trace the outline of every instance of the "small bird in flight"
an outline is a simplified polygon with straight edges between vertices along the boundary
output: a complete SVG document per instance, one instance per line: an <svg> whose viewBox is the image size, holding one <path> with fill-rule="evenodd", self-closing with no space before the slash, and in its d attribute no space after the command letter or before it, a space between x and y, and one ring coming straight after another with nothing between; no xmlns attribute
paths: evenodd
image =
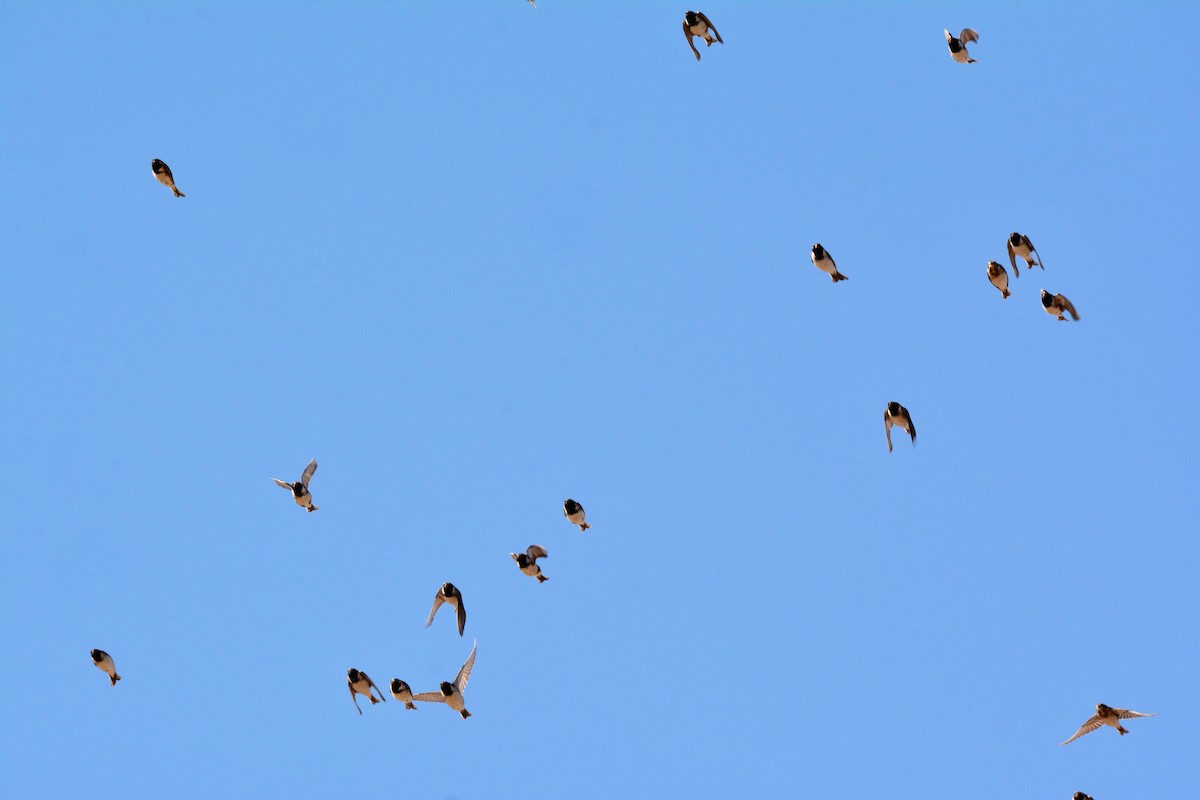
<svg viewBox="0 0 1200 800"><path fill-rule="evenodd" d="M535 544L528 547L525 553L510 553L510 557L516 562L521 572L526 575L536 577L539 583L547 581L548 577L544 576L536 562L538 558L548 557L548 553L542 546Z"/></svg>
<svg viewBox="0 0 1200 800"><path fill-rule="evenodd" d="M441 586L435 596L430 615L424 627L430 627L437 612L443 603L448 603L456 609L458 628L461 637L465 629L466 615L465 608L460 590L451 583L447 582Z"/></svg>
<svg viewBox="0 0 1200 800"><path fill-rule="evenodd" d="M390 691L394 698L399 701L405 703L406 709L416 710L416 706L413 702L413 697L410 686L406 682L394 677L390 683Z"/></svg>
<svg viewBox="0 0 1200 800"><path fill-rule="evenodd" d="M710 46L715 42L723 44L723 40L715 27L704 13L689 10L685 14L682 27L688 43L697 60L701 60L701 56L693 41L693 37L702 37L706 42L706 46Z"/></svg>
<svg viewBox="0 0 1200 800"><path fill-rule="evenodd" d="M908 410L897 402L888 402L884 415L885 429L889 453L893 450L890 431L893 426L897 426L910 435L912 442L915 448L916 431Z"/></svg>
<svg viewBox="0 0 1200 800"><path fill-rule="evenodd" d="M1044 270L1040 257L1030 239L1026 236L1017 232L1012 232L1007 242L1007 247L1010 263L1014 270L1016 277L1020 277L1015 257L1019 256L1026 261L1028 270L1035 266L1039 266Z"/></svg>
<svg viewBox="0 0 1200 800"><path fill-rule="evenodd" d="M299 481L293 483L289 483L276 478L271 478L278 486L292 491L295 502L310 513L319 509L313 503L308 487L310 481L317 467L317 462L314 458L306 467Z"/></svg>
<svg viewBox="0 0 1200 800"><path fill-rule="evenodd" d="M957 39L945 28L944 33L952 58L958 63L976 63L977 60L970 57L966 47L966 42L979 42L979 37L976 31L970 28L964 28Z"/></svg>
<svg viewBox="0 0 1200 800"><path fill-rule="evenodd" d="M366 674L354 668L349 668L347 675L347 682L352 699L359 714L362 715L361 709L358 705L357 698L359 694L366 696L373 705L386 700L382 693ZM372 694L372 690L380 695L378 699Z"/></svg>
<svg viewBox="0 0 1200 800"><path fill-rule="evenodd" d="M582 506L577 502L569 498L564 501L564 513L569 522L579 526L581 534L592 526L586 522L586 514Z"/></svg>
<svg viewBox="0 0 1200 800"><path fill-rule="evenodd" d="M848 278L839 272L833 259L820 243L817 243L812 246L810 257L814 265L820 270L831 276L833 282L848 280Z"/></svg>
<svg viewBox="0 0 1200 800"><path fill-rule="evenodd" d="M108 675L111 685L115 686L116 682L121 681L121 676L116 672L115 663L109 654L102 650L96 649L92 649L90 653L94 665Z"/></svg>
<svg viewBox="0 0 1200 800"><path fill-rule="evenodd" d="M157 158L152 160L152 170L155 177L159 182L171 189L176 198L187 196L178 189L175 184L172 172L166 163Z"/></svg>
<svg viewBox="0 0 1200 800"><path fill-rule="evenodd" d="M992 260L988 262L986 270L988 278L992 285L1002 292L1002 299L1007 299L1011 293L1008 289L1009 280L1007 272L999 262Z"/></svg>
<svg viewBox="0 0 1200 800"><path fill-rule="evenodd" d="M1156 716L1156 713L1144 713L1118 708L1113 708L1101 703L1096 705L1096 714L1087 720L1071 737L1060 744L1060 746L1071 742L1106 725L1116 729L1121 736L1129 732L1120 723L1121 719L1139 718Z"/></svg>
<svg viewBox="0 0 1200 800"><path fill-rule="evenodd" d="M422 693L413 696L414 700L422 702L439 702L444 703L457 712L465 719L472 715L465 707L465 700L463 695L475 660L477 648L476 641L468 658L459 671L453 683L447 682L441 682L439 691Z"/></svg>
<svg viewBox="0 0 1200 800"><path fill-rule="evenodd" d="M1057 317L1058 321L1067 321L1063 313L1070 313L1074 320L1078 321L1080 317L1077 312L1071 301L1061 294L1057 294L1051 295L1047 290L1041 289L1041 302L1044 308L1047 313Z"/></svg>
<svg viewBox="0 0 1200 800"><path fill-rule="evenodd" d="M1076 791L1074 794L1072 800L1094 800L1091 796L1085 794L1085 793Z"/></svg>

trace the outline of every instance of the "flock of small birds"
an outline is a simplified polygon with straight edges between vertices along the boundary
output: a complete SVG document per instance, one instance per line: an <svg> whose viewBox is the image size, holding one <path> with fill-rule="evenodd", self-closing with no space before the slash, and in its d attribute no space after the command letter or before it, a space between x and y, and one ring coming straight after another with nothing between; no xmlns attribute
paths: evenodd
<svg viewBox="0 0 1200 800"><path fill-rule="evenodd" d="M390 694L408 709L416 709L414 702L444 703L465 719L472 715L466 708L464 694L477 654L477 641L453 681L442 681L437 691L413 693L409 684L395 677L389 683ZM1151 714L1101 704L1096 705L1096 712L1070 737L1060 744L1068 744L1104 726L1112 727L1122 736L1129 732L1120 723L1125 719L1155 716ZM693 40L700 37L708 47L725 42L705 13L689 10L684 15L682 26L686 41L698 62L702 57ZM1013 231L1007 239L1007 252L1014 279L1019 277L1018 259L1023 260L1028 271L1035 267L1045 270L1040 254L1028 236ZM425 627L429 627L444 603L454 609L460 637L464 635L467 617L462 592L453 583L447 582L438 587ZM277 485L291 492L295 503L310 513L318 510L308 486L318 466L314 458L294 483L272 478ZM916 429L908 409L893 400L884 409L885 436L889 453L893 450L891 431L894 426L908 434L915 447ZM367 697L372 705L387 700L366 672L351 667L347 672L347 684L351 698L359 714L358 695ZM548 580L537 562L549 555L543 546L533 543L522 553L509 553L523 575L536 578L540 584ZM979 43L979 34L973 28L964 28L957 37L943 30L951 59L960 64L978 63L968 54L967 43ZM1044 311L1064 322L1068 313L1076 321L1080 318L1072 302L1061 294L1052 294L1043 288L1040 298ZM831 254L818 242L810 249L813 266L831 277L833 283L849 280L839 269ZM986 267L987 278L1006 300L1011 294L1008 273L999 261L989 260ZM177 187L171 168L156 157L151 164L153 176L179 199L187 196ZM90 654L94 665L108 676L113 686L121 680L112 657L103 650L93 649ZM582 505L568 498L562 507L567 520L583 532L591 528ZM1093 800L1089 795L1076 791L1072 800ZM528 0L531 6L537 8L535 0Z"/></svg>

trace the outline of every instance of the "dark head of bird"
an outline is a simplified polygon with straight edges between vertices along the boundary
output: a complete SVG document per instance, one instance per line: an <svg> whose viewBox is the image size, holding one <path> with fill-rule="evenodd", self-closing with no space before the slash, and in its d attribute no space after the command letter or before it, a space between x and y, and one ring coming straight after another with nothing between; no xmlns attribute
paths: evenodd
<svg viewBox="0 0 1200 800"><path fill-rule="evenodd" d="M455 586L451 583L448 582L443 585L441 591L442 595L447 598L455 596L458 592Z"/></svg>
<svg viewBox="0 0 1200 800"><path fill-rule="evenodd" d="M1112 712L1112 708L1102 703L1096 705L1098 715L1103 716L1109 716Z"/></svg>
<svg viewBox="0 0 1200 800"><path fill-rule="evenodd" d="M356 683L360 681L362 677L360 671L354 668L350 668L347 673L349 681L353 683Z"/></svg>
<svg viewBox="0 0 1200 800"><path fill-rule="evenodd" d="M156 173L160 173L165 171L167 167L165 163L161 160L156 158L152 162L152 171Z"/></svg>
<svg viewBox="0 0 1200 800"><path fill-rule="evenodd" d="M988 273L992 275L997 275L1004 270L998 262L991 260L987 264Z"/></svg>
<svg viewBox="0 0 1200 800"><path fill-rule="evenodd" d="M1009 239L1009 244L1015 247L1020 246L1022 242L1022 235L1018 232L1011 232Z"/></svg>
<svg viewBox="0 0 1200 800"><path fill-rule="evenodd" d="M887 408L889 415L894 416L899 416L901 408L900 403L892 401L888 403Z"/></svg>
<svg viewBox="0 0 1200 800"><path fill-rule="evenodd" d="M449 697L453 695L454 691L454 687L452 683L446 682L441 682L440 687L440 691L444 696Z"/></svg>
<svg viewBox="0 0 1200 800"><path fill-rule="evenodd" d="M91 657L95 663L100 663L104 658L106 654L101 650L97 649L93 649L90 653Z"/></svg>
<svg viewBox="0 0 1200 800"><path fill-rule="evenodd" d="M691 10L687 10L685 14L685 20L686 24L690 27L697 24L700 21L697 13Z"/></svg>
<svg viewBox="0 0 1200 800"><path fill-rule="evenodd" d="M569 516L577 513L581 510L581 505L572 499L569 498L564 501L564 509Z"/></svg>
<svg viewBox="0 0 1200 800"><path fill-rule="evenodd" d="M1043 289L1041 292L1041 302L1044 307L1049 308L1053 303L1054 297L1047 291Z"/></svg>
<svg viewBox="0 0 1200 800"><path fill-rule="evenodd" d="M520 568L527 568L531 563L531 559L526 553L516 554L516 560Z"/></svg>
<svg viewBox="0 0 1200 800"><path fill-rule="evenodd" d="M294 497L299 498L303 496L306 492L306 488L304 487L303 483L299 482L294 483L290 485L294 495Z"/></svg>
<svg viewBox="0 0 1200 800"><path fill-rule="evenodd" d="M1091 798L1083 793L1078 791L1074 793L1072 800L1091 800Z"/></svg>
<svg viewBox="0 0 1200 800"><path fill-rule="evenodd" d="M819 243L817 243L812 246L812 253L814 257L818 260L824 259L825 252L823 246Z"/></svg>
<svg viewBox="0 0 1200 800"><path fill-rule="evenodd" d="M393 679L390 684L390 688L393 693L400 693L407 688L404 682L399 679Z"/></svg>
<svg viewBox="0 0 1200 800"><path fill-rule="evenodd" d="M952 36L948 44L949 48L952 53L956 53L962 50L963 48L962 44L959 39Z"/></svg>

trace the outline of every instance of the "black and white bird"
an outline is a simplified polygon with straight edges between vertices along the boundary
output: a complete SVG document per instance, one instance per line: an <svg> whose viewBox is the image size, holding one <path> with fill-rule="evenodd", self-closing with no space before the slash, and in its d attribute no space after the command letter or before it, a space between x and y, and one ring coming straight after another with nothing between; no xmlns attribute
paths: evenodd
<svg viewBox="0 0 1200 800"><path fill-rule="evenodd" d="M186 195L177 188L171 171L167 164L158 158L152 160L152 171L156 179L165 186L171 189L175 197L185 197Z"/></svg>
<svg viewBox="0 0 1200 800"><path fill-rule="evenodd" d="M1149 717L1156 716L1156 713L1143 713L1120 708L1110 707L1104 704L1096 704L1096 714L1087 720L1071 737L1060 744L1060 746L1071 742L1104 726L1115 728L1121 736L1129 732L1122 726L1120 721L1124 719Z"/></svg>
<svg viewBox="0 0 1200 800"><path fill-rule="evenodd" d="M395 699L405 704L406 709L416 709L413 699L411 688L406 682L397 678L393 678L390 683L390 691Z"/></svg>
<svg viewBox="0 0 1200 800"><path fill-rule="evenodd" d="M542 546L535 544L528 547L525 553L510 553L510 557L516 562L521 572L526 575L536 577L539 583L547 581L548 577L544 576L536 562L540 558L548 557L548 553Z"/></svg>
<svg viewBox="0 0 1200 800"><path fill-rule="evenodd" d="M362 713L357 701L357 695L367 696L372 705L386 700L382 693L368 676L363 672L354 668L350 668L347 673L347 681L350 693L355 706L361 717ZM372 690L379 695L378 699L373 695Z"/></svg>
<svg viewBox="0 0 1200 800"><path fill-rule="evenodd" d="M1051 294L1042 288L1041 293L1041 302L1044 308L1047 313L1057 317L1058 321L1067 321L1063 313L1070 313L1074 320L1078 321L1080 317L1077 312L1071 301L1061 294Z"/></svg>
<svg viewBox="0 0 1200 800"><path fill-rule="evenodd" d="M476 657L477 643L476 641L468 658L459 671L453 682L441 682L439 691L421 693L413 696L414 700L421 702L437 702L444 703L457 712L465 719L472 715L465 707L464 693Z"/></svg>
<svg viewBox="0 0 1200 800"><path fill-rule="evenodd" d="M711 46L714 42L723 43L722 38L705 14L689 10L685 14L682 27L688 43L697 60L701 60L701 56L693 41L693 37L700 37L706 41L706 46Z"/></svg>
<svg viewBox="0 0 1200 800"><path fill-rule="evenodd" d="M1040 257L1029 237L1013 231L1007 241L1007 247L1010 263L1014 270L1015 276L1020 277L1015 257L1019 256L1026 261L1027 268L1031 269L1034 266L1039 266L1044 270Z"/></svg>
<svg viewBox="0 0 1200 800"><path fill-rule="evenodd" d="M1072 800L1092 800L1094 799L1090 796L1084 793L1078 791L1074 793Z"/></svg>
<svg viewBox="0 0 1200 800"><path fill-rule="evenodd" d="M958 63L975 63L977 60L970 57L966 47L966 43L979 41L979 37L976 31L970 28L964 28L957 38L952 35L948 29L944 29L945 38L952 58Z"/></svg>
<svg viewBox="0 0 1200 800"><path fill-rule="evenodd" d="M113 687L121 678L116 670L114 661L108 653L102 650L96 649L90 651L91 658L95 666L107 674Z"/></svg>
<svg viewBox="0 0 1200 800"><path fill-rule="evenodd" d="M844 280L848 280L848 278L840 273L833 258L823 247L819 242L812 246L810 257L814 265L823 272L830 275L834 283Z"/></svg>
<svg viewBox="0 0 1200 800"><path fill-rule="evenodd" d="M889 454L893 449L890 429L894 426L899 427L911 437L912 442L915 448L916 431L915 426L907 409L895 401L888 403L884 413L885 431Z"/></svg>
<svg viewBox="0 0 1200 800"><path fill-rule="evenodd" d="M992 260L988 262L986 270L988 278L992 285L1002 292L1002 299L1007 299L1011 293L1008 289L1009 281L1007 272L999 262Z"/></svg>
<svg viewBox="0 0 1200 800"><path fill-rule="evenodd" d="M456 609L458 628L461 637L465 629L466 617L465 608L460 590L451 583L447 582L441 586L435 596L430 614L424 627L429 627L432 623L437 612L443 603L447 603Z"/></svg>
<svg viewBox="0 0 1200 800"><path fill-rule="evenodd" d="M309 483L317 467L317 462L314 458L306 467L299 481L290 484L277 478L271 478L275 483L282 488L288 489L292 492L295 502L310 513L319 509L313 503L309 488Z"/></svg>
<svg viewBox="0 0 1200 800"><path fill-rule="evenodd" d="M581 534L592 526L586 522L586 514L581 504L569 498L564 501L564 513L569 522L579 526Z"/></svg>

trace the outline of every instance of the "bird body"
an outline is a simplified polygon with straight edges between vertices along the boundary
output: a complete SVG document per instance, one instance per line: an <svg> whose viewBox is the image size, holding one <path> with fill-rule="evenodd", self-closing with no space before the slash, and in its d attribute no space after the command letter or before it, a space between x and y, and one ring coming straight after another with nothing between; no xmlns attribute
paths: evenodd
<svg viewBox="0 0 1200 800"><path fill-rule="evenodd" d="M453 683L449 682L441 682L438 692L427 692L414 695L413 699L420 702L441 702L458 712L464 720L472 715L465 707L464 693L476 657L477 643L476 641L468 658L459 671Z"/></svg>
<svg viewBox="0 0 1200 800"><path fill-rule="evenodd" d="M976 63L976 59L971 58L966 48L966 42L977 42L979 38L977 32L970 28L964 28L957 38L953 36L948 29L944 29L945 38L952 58L958 63Z"/></svg>
<svg viewBox="0 0 1200 800"><path fill-rule="evenodd" d="M94 665L108 675L112 686L121 680L121 676L117 673L114 662L110 655L103 650L94 649L89 652Z"/></svg>
<svg viewBox="0 0 1200 800"><path fill-rule="evenodd" d="M1064 314L1069 312L1075 321L1079 320L1079 316L1071 301L1061 294L1056 294L1052 295L1047 291L1043 289L1041 292L1041 302L1046 312L1052 316L1056 316L1059 321L1066 321Z"/></svg>
<svg viewBox="0 0 1200 800"><path fill-rule="evenodd" d="M306 467L299 481L291 483L275 478L271 479L282 488L289 489L292 493L295 502L310 513L319 509L313 503L312 497L309 491L309 483L317 467L317 462L314 458Z"/></svg>
<svg viewBox="0 0 1200 800"><path fill-rule="evenodd" d="M179 190L175 184L172 172L168 166L158 158L152 160L152 171L156 179L165 186L171 189L176 198L187 196Z"/></svg>
<svg viewBox="0 0 1200 800"><path fill-rule="evenodd" d="M1146 713L1111 707L1101 703L1096 705L1096 714L1087 720L1071 737L1059 744L1065 745L1104 726L1113 727L1122 736L1129 732L1120 723L1124 719L1150 717L1158 715L1154 713Z"/></svg>
<svg viewBox="0 0 1200 800"><path fill-rule="evenodd" d="M360 694L367 697L373 705L386 700L383 694L366 674L354 668L350 668L347 673L347 679L348 687L356 708L361 716L362 712L358 705L357 698ZM372 690L379 695L378 699L373 695Z"/></svg>
<svg viewBox="0 0 1200 800"><path fill-rule="evenodd" d="M818 269L830 275L833 283L849 279L840 273L833 258L823 247L819 242L812 246L810 256L813 263Z"/></svg>
<svg viewBox="0 0 1200 800"><path fill-rule="evenodd" d="M406 709L416 710L416 706L413 702L413 695L410 687L406 682L394 677L390 683L390 691L395 699L405 704Z"/></svg>
<svg viewBox="0 0 1200 800"><path fill-rule="evenodd" d="M536 561L540 558L548 557L548 553L542 546L535 544L528 547L525 553L510 553L510 557L515 561L523 574L537 578L540 583L547 581L548 577L544 576Z"/></svg>
<svg viewBox="0 0 1200 800"><path fill-rule="evenodd" d="M1010 263L1016 276L1020 277L1015 257L1019 256L1026 261L1027 268L1031 269L1034 266L1039 266L1044 270L1040 257L1029 237L1017 232L1012 232L1007 242L1007 247Z"/></svg>
<svg viewBox="0 0 1200 800"><path fill-rule="evenodd" d="M1008 289L1009 280L1007 272L999 262L993 260L988 262L986 270L989 280L993 286L1002 292L1002 299L1007 299L1011 293Z"/></svg>
<svg viewBox="0 0 1200 800"><path fill-rule="evenodd" d="M586 522L586 513L583 508L582 505L572 499L569 498L564 501L564 513L569 522L579 526L581 534L592 526Z"/></svg>
<svg viewBox="0 0 1200 800"><path fill-rule="evenodd" d="M434 598L433 605L425 627L429 627L442 604L447 603L456 610L459 633L462 637L465 628L466 616L465 608L460 590L451 583L447 582L440 587Z"/></svg>
<svg viewBox="0 0 1200 800"><path fill-rule="evenodd" d="M892 450L891 427L897 426L910 435L914 448L916 435L915 426L907 409L895 401L888 403L884 413L885 431L889 454Z"/></svg>
<svg viewBox="0 0 1200 800"><path fill-rule="evenodd" d="M689 10L685 13L682 28L688 43L697 60L701 59L700 54L693 41L693 37L700 37L706 41L706 46L710 46L715 42L723 44L723 40L709 19L703 13Z"/></svg>

